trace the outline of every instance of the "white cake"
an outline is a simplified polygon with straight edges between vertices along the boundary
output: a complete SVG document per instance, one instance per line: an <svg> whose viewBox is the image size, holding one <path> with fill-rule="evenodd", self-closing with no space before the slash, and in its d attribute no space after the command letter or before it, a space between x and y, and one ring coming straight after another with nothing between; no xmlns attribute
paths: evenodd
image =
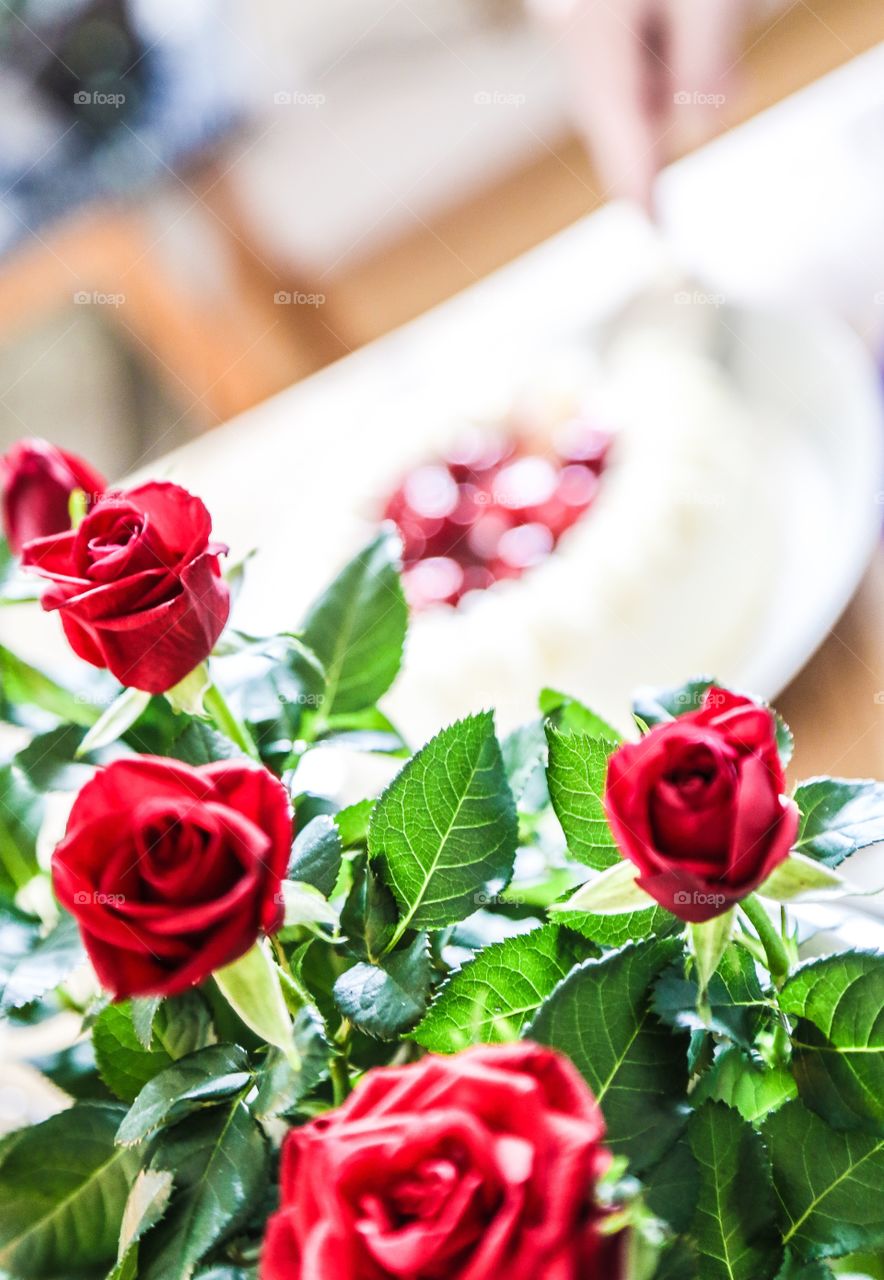
<svg viewBox="0 0 884 1280"><path fill-rule="evenodd" d="M604 368L534 383L534 420L545 411L551 433L574 401L590 399L617 428L596 504L562 538L554 554L523 577L468 596L457 609L441 607L417 615L412 624L404 670L388 702L392 714L418 739L452 718L484 706L494 706L504 730L532 715L537 690L548 684L584 699L622 723L628 692L638 684L681 680L690 674L732 667L749 642L765 597L775 505L765 491L764 434L770 424L755 420L717 364L676 337L651 329L635 332L618 343Z"/></svg>

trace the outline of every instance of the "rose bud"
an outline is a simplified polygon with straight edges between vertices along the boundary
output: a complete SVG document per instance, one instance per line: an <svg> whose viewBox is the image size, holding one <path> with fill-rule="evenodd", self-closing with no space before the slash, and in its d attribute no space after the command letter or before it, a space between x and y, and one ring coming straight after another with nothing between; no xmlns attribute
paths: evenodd
<svg viewBox="0 0 884 1280"><path fill-rule="evenodd" d="M595 1202L595 1184L610 1164L600 1109L571 1062L545 1048L524 1042L474 1048L451 1057L429 1056L408 1067L371 1069L349 1099L338 1109L288 1133L282 1149L280 1209L269 1220L260 1269L261 1280L305 1280L309 1277L361 1280L424 1276L460 1280L619 1280L623 1273L622 1236L601 1234L602 1213Z"/></svg>
<svg viewBox="0 0 884 1280"><path fill-rule="evenodd" d="M80 791L71 810L65 836L53 854L53 883L58 899L79 921L83 941L102 986L118 999L143 995L174 995L200 982L250 949L260 933L272 933L282 923L281 886L291 849L292 814L284 786L262 767L225 762L193 767L175 761L146 756L116 761L98 772Z"/></svg>
<svg viewBox="0 0 884 1280"><path fill-rule="evenodd" d="M638 884L660 904L685 921L702 922L724 912L762 883L789 853L798 831L797 805L785 796L785 779L777 747L774 713L746 698L718 688L710 688L700 709L652 729L638 744L621 746L610 758L605 793L605 810L621 853L638 867Z"/></svg>
<svg viewBox="0 0 884 1280"><path fill-rule="evenodd" d="M165 692L184 678L208 656L229 617L229 591L220 574L219 556L227 548L210 542L211 518L202 502L179 486L167 483L149 483L128 491L106 493L87 514L77 530L29 542L23 551L23 565L50 580L41 600L45 610L59 610L65 634L76 655L96 666L108 669L124 685L155 694Z"/></svg>
<svg viewBox="0 0 884 1280"><path fill-rule="evenodd" d="M72 493L79 489L85 493L88 506L105 491L106 483L102 475L76 455L64 451L44 440L32 438L18 441L0 461L0 491L2 495L2 520L5 533L13 553L20 554L24 545L31 540L59 533L69 529L71 523L69 505Z"/></svg>

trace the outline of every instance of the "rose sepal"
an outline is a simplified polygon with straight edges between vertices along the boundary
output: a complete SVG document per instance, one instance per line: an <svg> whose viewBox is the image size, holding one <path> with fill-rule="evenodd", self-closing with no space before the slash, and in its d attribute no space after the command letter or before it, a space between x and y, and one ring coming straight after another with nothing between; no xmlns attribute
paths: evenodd
<svg viewBox="0 0 884 1280"><path fill-rule="evenodd" d="M690 951L694 961L698 985L698 995L702 999L732 937L735 920L735 913L732 909L701 923L691 923L686 927Z"/></svg>
<svg viewBox="0 0 884 1280"><path fill-rule="evenodd" d="M631 863L624 860L607 869L580 886L568 901L551 905L548 911L584 911L599 915L613 915L631 911L644 910L654 906L654 899L636 882L640 871Z"/></svg>
<svg viewBox="0 0 884 1280"><path fill-rule="evenodd" d="M859 892L846 879L833 869L798 852L792 852L767 878L756 891L759 896L779 903L824 901Z"/></svg>
<svg viewBox="0 0 884 1280"><path fill-rule="evenodd" d="M281 887L284 903L284 912L283 927L287 928L304 926L316 932L318 925L329 925L337 932L339 925L339 913L328 901L319 890L312 885L302 881L284 880Z"/></svg>
<svg viewBox="0 0 884 1280"><path fill-rule="evenodd" d="M70 518L70 526L72 530L76 530L82 522L88 512L89 502L87 494L80 486L71 491L68 501L68 510Z"/></svg>
<svg viewBox="0 0 884 1280"><path fill-rule="evenodd" d="M88 731L76 750L74 758L81 758L89 753L117 741L142 716L150 701L151 695L144 691L131 687L123 690L120 694L106 709Z"/></svg>
<svg viewBox="0 0 884 1280"><path fill-rule="evenodd" d="M266 940L259 940L252 948L237 960L214 973L214 980L225 999L245 1024L270 1045L280 1049L285 1055L293 1070L300 1070L301 1062L295 1043L292 1023L283 992L278 970L270 954Z"/></svg>
<svg viewBox="0 0 884 1280"><path fill-rule="evenodd" d="M202 662L176 685L166 691L165 696L175 713L183 713L201 718L208 718L209 714L204 705L204 699L211 681L207 662Z"/></svg>

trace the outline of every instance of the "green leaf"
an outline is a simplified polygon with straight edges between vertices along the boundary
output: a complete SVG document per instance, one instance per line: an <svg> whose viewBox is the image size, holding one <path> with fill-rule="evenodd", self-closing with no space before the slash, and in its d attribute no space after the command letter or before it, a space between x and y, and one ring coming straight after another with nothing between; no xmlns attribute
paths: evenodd
<svg viewBox="0 0 884 1280"><path fill-rule="evenodd" d="M767 1115L797 1095L797 1088L791 1073L784 1067L770 1067L753 1058L736 1046L731 1045L718 1055L712 1065L702 1076L692 1092L692 1100L697 1104L707 1100L720 1101L736 1109L746 1121L756 1124Z"/></svg>
<svg viewBox="0 0 884 1280"><path fill-rule="evenodd" d="M376 802L373 798L368 798L341 809L335 816L335 821L340 837L343 848L347 850L367 843L370 818Z"/></svg>
<svg viewBox="0 0 884 1280"><path fill-rule="evenodd" d="M491 712L470 717L442 731L408 762L380 797L370 819L369 854L393 892L401 912L396 939L408 929L436 929L459 921L477 909L477 896L502 888L511 875L518 837L515 805L507 783Z"/></svg>
<svg viewBox="0 0 884 1280"><path fill-rule="evenodd" d="M473 1044L506 1042L517 1038L526 1022L533 1016L544 1000L579 960L586 958L588 946L567 930L552 923L483 948L440 988L426 1016L412 1034L412 1038L431 1052L455 1053Z"/></svg>
<svg viewBox="0 0 884 1280"><path fill-rule="evenodd" d="M175 1193L164 1219L146 1236L140 1247L139 1280L189 1280L195 1267L212 1246L233 1234L244 1222L267 1185L268 1153L262 1131L239 1099L230 1108L215 1108L201 1115L193 1116L160 1136L150 1163L151 1170L171 1170L175 1179Z"/></svg>
<svg viewBox="0 0 884 1280"><path fill-rule="evenodd" d="M546 766L548 751L544 721L538 720L513 730L501 743L503 761L509 785L520 810L529 813L538 813L549 804L549 794L546 782Z"/></svg>
<svg viewBox="0 0 884 1280"><path fill-rule="evenodd" d="M308 883L316 888L326 897L330 897L335 887L342 862L342 845L340 835L334 819L327 815L320 815L315 818L299 833L294 842L287 875L289 879Z"/></svg>
<svg viewBox="0 0 884 1280"><path fill-rule="evenodd" d="M133 1101L147 1082L160 1071L171 1064L174 1058L158 1044L150 1050L145 1050L139 1040L133 1025L130 1008L125 1004L114 1004L106 1007L98 1016L92 1030L96 1062L101 1077L114 1094L125 1101Z"/></svg>
<svg viewBox="0 0 884 1280"><path fill-rule="evenodd" d="M289 1058L294 1069L298 1066L291 1021L283 994L278 971L270 955L266 942L259 939L247 953L231 964L215 972L214 980L227 1001L246 1025L270 1045L277 1047Z"/></svg>
<svg viewBox="0 0 884 1280"><path fill-rule="evenodd" d="M29 1066L42 1074L73 1100L114 1102L113 1097L101 1080L95 1067L94 1053L90 1039L82 1039L57 1051L28 1058Z"/></svg>
<svg viewBox="0 0 884 1280"><path fill-rule="evenodd" d="M44 813L45 798L36 792L20 769L12 763L0 767L0 894L11 900L17 891L30 881L40 871L35 851Z"/></svg>
<svg viewBox="0 0 884 1280"><path fill-rule="evenodd" d="M376 707L369 707L357 712L333 715L322 721L315 739L317 743L358 751L389 755L407 758L411 753L401 734L385 714Z"/></svg>
<svg viewBox="0 0 884 1280"><path fill-rule="evenodd" d="M131 1003L127 1002L109 1005L101 1011L94 1023L92 1034L96 1063L102 1079L112 1092L125 1101L132 1102L148 1081L178 1058L204 1045L209 1031L209 1018L205 1004L195 992L165 1001L153 1021L151 1047L145 1049L138 1035L143 1025L136 1029Z"/></svg>
<svg viewBox="0 0 884 1280"><path fill-rule="evenodd" d="M823 1262L804 1262L787 1250L782 1269L777 1273L776 1280L831 1280L832 1272Z"/></svg>
<svg viewBox="0 0 884 1280"><path fill-rule="evenodd" d="M525 1037L550 1046L568 1055L585 1077L602 1108L608 1127L608 1138L614 1151L628 1156L636 1173L653 1164L671 1143L682 1122L677 1109L687 1090L687 1036L672 1033L661 1024L650 1008L650 989L654 979L682 948L679 939L649 939L580 965L550 994L524 1033Z"/></svg>
<svg viewBox="0 0 884 1280"><path fill-rule="evenodd" d="M151 702L151 694L134 688L126 688L119 695L106 709L88 731L77 751L78 758L115 742L121 738L139 719Z"/></svg>
<svg viewBox="0 0 884 1280"><path fill-rule="evenodd" d="M622 741L622 736L613 726L578 700L568 695L549 688L544 688L539 697L539 707L542 715L553 722L553 726L565 734L575 733L604 739L609 742L618 743Z"/></svg>
<svg viewBox="0 0 884 1280"><path fill-rule="evenodd" d="M549 911L555 913L561 911L576 911L602 915L620 915L652 908L653 900L637 883L638 869L630 862L624 860L616 863L581 885L565 903L551 905Z"/></svg>
<svg viewBox="0 0 884 1280"><path fill-rule="evenodd" d="M645 686L636 691L633 701L633 714L651 728L659 724L671 721L682 715L699 710L709 689L717 683L713 677L700 676L675 686L657 687Z"/></svg>
<svg viewBox="0 0 884 1280"><path fill-rule="evenodd" d="M41 936L41 927L40 922L11 904L0 903L0 939L3 943L0 947L0 991L2 991L9 976L23 959L39 944Z"/></svg>
<svg viewBox="0 0 884 1280"><path fill-rule="evenodd" d="M371 544L346 566L323 595L312 607L303 626L302 637L324 665L326 673L326 692L322 709L326 718L332 714L358 711L371 706L388 690L399 670L407 625L407 609L399 575L400 547L398 538L385 528Z"/></svg>
<svg viewBox="0 0 884 1280"><path fill-rule="evenodd" d="M153 1036L153 1027L155 1018L164 997L160 996L134 997L130 1002L130 1011L132 1023L137 1039L143 1048L150 1049Z"/></svg>
<svg viewBox="0 0 884 1280"><path fill-rule="evenodd" d="M779 713L775 712L776 728L776 736L778 751L783 768L787 768L791 761L794 751L794 735L791 729Z"/></svg>
<svg viewBox="0 0 884 1280"><path fill-rule="evenodd" d="M124 1110L113 1104L81 1103L37 1125L13 1133L0 1153L0 1265L25 1280L74 1275L112 1262L116 1254L118 1233L129 1188L139 1165L137 1154L114 1146L114 1135Z"/></svg>
<svg viewBox="0 0 884 1280"><path fill-rule="evenodd" d="M662 976L655 986L653 1007L658 1017L669 1026L695 1031L711 1031L747 1049L751 1048L761 1028L769 1018L768 1003L757 977L754 962L748 952L736 943L727 947L707 989L703 1016L698 1012L699 996L696 978L685 978L677 966Z"/></svg>
<svg viewBox="0 0 884 1280"><path fill-rule="evenodd" d="M665 936L683 929L683 923L663 908L656 906L649 910L634 911L625 914L600 916L590 913L561 910L567 904L560 904L555 917L557 922L574 930L605 948L618 948L628 941L637 941L654 936Z"/></svg>
<svg viewBox="0 0 884 1280"><path fill-rule="evenodd" d="M682 1233L688 1230L697 1200L699 1185L699 1169L689 1144L686 1132L683 1132L653 1167L641 1175L645 1203L651 1212L662 1219L676 1232Z"/></svg>
<svg viewBox="0 0 884 1280"><path fill-rule="evenodd" d="M550 726L547 730L549 749L548 782L553 808L563 828L570 856L598 871L620 862L621 856L606 818L603 801L608 758L617 745L612 741L583 734L566 735Z"/></svg>
<svg viewBox="0 0 884 1280"><path fill-rule="evenodd" d="M334 985L334 998L342 1014L368 1035L385 1040L393 1040L413 1025L425 1014L432 975L428 942L426 934L418 934L411 947L385 956L378 964L359 962L339 977Z"/></svg>
<svg viewBox="0 0 884 1280"><path fill-rule="evenodd" d="M231 636L234 656L222 659L218 664L224 671L223 689L238 717L254 727L256 738L266 751L288 755L293 740L301 734L302 719L323 705L325 673L319 658L298 637L285 633L267 637L252 637L233 632Z"/></svg>
<svg viewBox="0 0 884 1280"><path fill-rule="evenodd" d="M250 1108L253 1114L261 1120L288 1114L300 1101L328 1076L330 1048L323 1031L322 1022L312 1010L305 1007L296 1014L294 1020L294 1037L300 1065L295 1070L282 1052L273 1048L269 1051L256 1079L257 1095Z"/></svg>
<svg viewBox="0 0 884 1280"><path fill-rule="evenodd" d="M54 929L37 943L35 947L18 961L7 977L0 1001L0 1012L5 1012L41 998L60 984L86 959L76 920L65 914Z"/></svg>
<svg viewBox="0 0 884 1280"><path fill-rule="evenodd" d="M884 1215L881 1210L881 1189L884 1184L884 1139L858 1131L835 1131L797 1099L786 1104L767 1118L762 1131L770 1155L775 1195L779 1203L784 1242L806 1258L837 1257L858 1250L884 1248Z"/></svg>
<svg viewBox="0 0 884 1280"><path fill-rule="evenodd" d="M371 961L376 961L392 943L396 930L398 910L391 891L375 872L365 856L360 856L354 863L353 882L341 913L340 926L352 949Z"/></svg>
<svg viewBox="0 0 884 1280"><path fill-rule="evenodd" d="M22 703L37 707L64 721L87 728L98 719L99 711L90 701L76 695L63 687L50 677L24 661L4 646L0 645L0 684L5 699L14 704Z"/></svg>
<svg viewBox="0 0 884 1280"><path fill-rule="evenodd" d="M253 1269L235 1266L217 1265L205 1270L200 1270L195 1276L194 1280L258 1280L257 1272Z"/></svg>
<svg viewBox="0 0 884 1280"><path fill-rule="evenodd" d="M245 1051L237 1045L212 1045L204 1048L182 1058L153 1077L140 1092L119 1128L116 1139L119 1144L130 1146L141 1141L154 1130L177 1122L195 1110L216 1103L246 1088L252 1077Z"/></svg>
<svg viewBox="0 0 884 1280"><path fill-rule="evenodd" d="M249 758L228 737L201 720L193 719L171 743L168 750L170 756L191 765L198 766L227 759L242 760Z"/></svg>
<svg viewBox="0 0 884 1280"><path fill-rule="evenodd" d="M734 924L734 911L730 910L706 922L688 924L688 935L691 954L694 960L699 994L702 1000L705 994L713 975L721 962L732 935Z"/></svg>
<svg viewBox="0 0 884 1280"><path fill-rule="evenodd" d="M160 1221L166 1210L173 1187L173 1175L167 1171L158 1172L142 1169L138 1174L129 1193L121 1224L117 1263L108 1276L108 1280L137 1280L138 1243L142 1236Z"/></svg>
<svg viewBox="0 0 884 1280"><path fill-rule="evenodd" d="M816 778L797 787L794 797L802 816L795 848L802 853L830 867L836 867L857 850L884 840L884 783L875 781Z"/></svg>
<svg viewBox="0 0 884 1280"><path fill-rule="evenodd" d="M803 1101L837 1128L861 1127L884 1137L884 954L848 953L830 956L805 965L792 976L781 991L780 1004L784 1011L799 1020L793 1032L793 1069Z"/></svg>
<svg viewBox="0 0 884 1280"><path fill-rule="evenodd" d="M838 872L804 855L794 852L774 870L757 890L759 896L781 903L801 901L820 901L850 893L851 888Z"/></svg>
<svg viewBox="0 0 884 1280"><path fill-rule="evenodd" d="M654 1274L654 1280L699 1280L696 1253L693 1243L682 1236L667 1244L661 1253L660 1262L657 1270Z"/></svg>
<svg viewBox="0 0 884 1280"><path fill-rule="evenodd" d="M782 1252L774 1215L769 1171L760 1137L735 1111L719 1103L707 1102L691 1117L688 1128L690 1145L701 1172L699 1190L691 1235L698 1249L703 1280L773 1280L781 1264Z"/></svg>
<svg viewBox="0 0 884 1280"><path fill-rule="evenodd" d="M15 755L14 762L37 791L76 791L92 776L95 764L80 761L78 755L85 731L78 725L64 724L46 732L34 736L27 745Z"/></svg>
<svg viewBox="0 0 884 1280"><path fill-rule="evenodd" d="M869 1253L853 1254L831 1263L831 1271L838 1275L850 1275L853 1280L884 1280L884 1251L873 1254ZM819 1272L813 1273L808 1269L807 1274L800 1275L799 1280L818 1280Z"/></svg>

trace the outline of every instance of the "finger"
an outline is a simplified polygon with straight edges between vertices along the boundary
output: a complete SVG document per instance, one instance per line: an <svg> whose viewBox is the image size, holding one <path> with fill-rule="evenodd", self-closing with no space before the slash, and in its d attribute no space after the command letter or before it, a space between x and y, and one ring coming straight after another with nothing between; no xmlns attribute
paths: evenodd
<svg viewBox="0 0 884 1280"><path fill-rule="evenodd" d="M668 40L667 61L672 69L673 83L673 102L678 109L676 116L682 142L698 141L719 129L726 115L728 102L733 96L743 24L748 7L745 0L668 0Z"/></svg>
<svg viewBox="0 0 884 1280"><path fill-rule="evenodd" d="M612 194L631 196L650 209L652 185L663 159L661 128L655 105L655 87L660 75L660 66L650 41L649 21L656 5L645 1L611 4L607 0L582 0L562 39L571 69L578 122L590 145L603 185L603 197Z"/></svg>

